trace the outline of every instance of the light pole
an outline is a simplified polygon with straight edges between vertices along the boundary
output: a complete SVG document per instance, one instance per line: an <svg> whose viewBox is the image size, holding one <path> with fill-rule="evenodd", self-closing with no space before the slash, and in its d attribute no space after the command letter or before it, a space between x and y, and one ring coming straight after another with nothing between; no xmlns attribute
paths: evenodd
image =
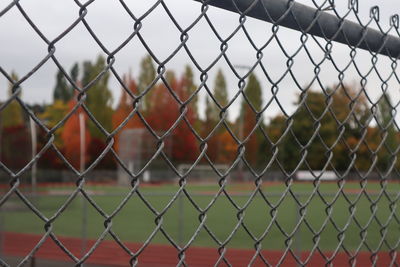
<svg viewBox="0 0 400 267"><path fill-rule="evenodd" d="M80 143L80 171L82 174L85 169L85 162L86 142L85 133L86 131L84 114L80 111L78 117L79 115ZM82 197L82 202L83 200L82 206L83 210L82 219L82 255L84 255L87 247L87 202L83 196Z"/></svg>
<svg viewBox="0 0 400 267"><path fill-rule="evenodd" d="M83 172L85 168L85 141L86 143L85 136L85 125L84 114L81 112L79 112L80 137L80 172Z"/></svg>
<svg viewBox="0 0 400 267"><path fill-rule="evenodd" d="M29 117L30 125L31 139L31 143L32 159L36 156L37 152L37 132L36 125L32 117ZM36 191L37 177L36 178L37 172L37 161L35 160L32 166L31 173L31 191L33 199L35 199L36 195ZM31 260L31 267L37 266L36 265L36 260L34 256L33 256Z"/></svg>

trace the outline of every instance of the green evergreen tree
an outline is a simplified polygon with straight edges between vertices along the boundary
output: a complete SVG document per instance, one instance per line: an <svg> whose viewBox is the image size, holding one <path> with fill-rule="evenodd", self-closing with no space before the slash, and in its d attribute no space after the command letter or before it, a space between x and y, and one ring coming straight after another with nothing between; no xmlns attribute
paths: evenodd
<svg viewBox="0 0 400 267"><path fill-rule="evenodd" d="M62 70L58 70L56 77L56 84L54 89L53 96L54 101L59 100L64 101L62 102L67 102L72 98L73 94L73 92L68 84L67 79L66 79L61 71Z"/></svg>
<svg viewBox="0 0 400 267"><path fill-rule="evenodd" d="M79 82L79 65L78 63L74 63L74 64L70 70L70 77L75 84ZM73 98L76 92L76 90L72 84L69 87L70 94L70 98L67 100L69 101ZM66 101L65 103L67 103Z"/></svg>
<svg viewBox="0 0 400 267"><path fill-rule="evenodd" d="M244 93L249 101L257 111L260 111L262 106L262 95L261 86L255 74L251 73L248 78L248 80L246 86L244 90ZM249 104L244 100L242 103L241 110L241 114L243 114L249 108L250 108Z"/></svg>
<svg viewBox="0 0 400 267"><path fill-rule="evenodd" d="M186 64L184 74L181 81L183 89L186 94L187 98L191 97L194 92L196 91L197 87L194 82L193 72L190 66ZM193 110L195 118L198 118L198 95L194 96L189 105L189 107Z"/></svg>
<svg viewBox="0 0 400 267"><path fill-rule="evenodd" d="M250 103L254 108L257 112L261 110L262 106L262 95L261 86L255 74L251 73L248 78L246 86L243 92L247 99L248 103L244 98L242 102L239 116L237 120L237 128L239 135L239 137L243 139L248 136L253 129L257 123L257 118L256 114L252 109L249 104ZM263 147L261 147L262 141L262 136L260 131L256 130L249 139L246 144L246 159L254 166L262 161L260 153L265 153ZM262 115L258 119L262 120Z"/></svg>
<svg viewBox="0 0 400 267"><path fill-rule="evenodd" d="M244 90L244 94L247 98L247 99L255 109L256 111L260 111L262 107L262 95L261 86L255 74L251 73L248 79L247 84ZM240 133L242 130L245 134L250 132L254 126L256 122L256 115L248 103L244 98L242 101L240 112L237 121L237 125ZM241 129L239 128L244 127Z"/></svg>
<svg viewBox="0 0 400 267"><path fill-rule="evenodd" d="M195 91L197 88L197 87L194 83L193 71L189 65L187 65L185 66L184 77L184 82L183 86L188 96L192 95ZM196 100L197 102L197 97Z"/></svg>
<svg viewBox="0 0 400 267"><path fill-rule="evenodd" d="M183 100L186 100L192 96L196 90L198 86L195 84L193 71L190 65L186 65L185 68L184 73L181 80L181 85L183 90L185 94L185 99ZM188 106L191 111L192 111L193 117L193 125L194 129L198 132L201 132L203 128L202 122L199 119L198 104L198 100L199 98L197 93L190 101L189 105Z"/></svg>
<svg viewBox="0 0 400 267"><path fill-rule="evenodd" d="M152 59L150 55L148 55L142 59L140 66L140 72L138 82L138 89L139 93L141 93L147 89L149 87L156 77L156 71L153 60ZM151 102L152 97L151 96L154 90L154 85L147 93L142 101L142 104L145 111L147 114L152 107Z"/></svg>
<svg viewBox="0 0 400 267"><path fill-rule="evenodd" d="M225 107L228 103L228 96L226 84L226 80L223 73L221 69L219 69L215 80L214 89L214 96L217 102L221 107ZM221 110L218 106L214 111L213 117L217 120L221 119L220 118L219 115Z"/></svg>
<svg viewBox="0 0 400 267"><path fill-rule="evenodd" d="M208 136L213 129L219 122L221 118L220 117L221 108L227 105L228 99L226 84L225 78L222 71L218 69L218 72L214 82L214 86L212 92L215 101L209 95L206 99L205 121L202 128L204 137ZM207 154L210 159L215 162L221 162L222 159L229 159L228 151L224 148L223 142L227 143L226 136L224 141L222 135L227 131L224 127L220 125L214 133L212 137L207 141L208 147Z"/></svg>
<svg viewBox="0 0 400 267"><path fill-rule="evenodd" d="M326 109L325 96L323 93L312 91L310 91L306 94L300 95L296 103L298 106L304 97L306 98L305 103L306 106L301 106L293 117L292 132L288 133L280 153L282 159L285 167L288 170L293 170L297 165L302 157L301 150L301 146L307 145L316 130L316 127L314 118L320 118ZM325 147L318 136L316 136L307 148L307 161L312 169L319 170L323 168L325 163L327 160ZM321 126L319 129L319 134L327 145L331 144L337 135L336 123L330 115L328 113L320 119ZM302 169L307 168L306 166L301 166Z"/></svg>
<svg viewBox="0 0 400 267"><path fill-rule="evenodd" d="M214 109L211 102L212 101L210 97L207 97L206 100L205 118L205 122L203 128L203 130L204 136L208 135L212 130L214 126L213 115L213 109Z"/></svg>
<svg viewBox="0 0 400 267"><path fill-rule="evenodd" d="M219 69L217 75L215 79L213 91L213 95L217 103L222 107L226 106L228 102L228 97L226 85L226 81L224 76L222 70ZM208 134L220 119L220 114L221 110L211 97L206 97L206 112L205 110L206 124L205 130Z"/></svg>
<svg viewBox="0 0 400 267"><path fill-rule="evenodd" d="M91 85L87 92L88 96L86 102L89 109L92 113L98 122L108 131L112 131L112 115L113 111L112 106L112 96L111 92L108 87L109 73L105 73L99 80ZM95 79L99 73L100 73L104 70L106 66L105 59L100 55L94 63L87 61L83 63L83 71L82 84L84 87ZM91 136L98 138L104 138L104 136L94 123L89 120L89 128Z"/></svg>
<svg viewBox="0 0 400 267"><path fill-rule="evenodd" d="M79 67L78 63L75 63L72 67L70 71L70 76L73 81L76 82L78 81L79 73Z"/></svg>

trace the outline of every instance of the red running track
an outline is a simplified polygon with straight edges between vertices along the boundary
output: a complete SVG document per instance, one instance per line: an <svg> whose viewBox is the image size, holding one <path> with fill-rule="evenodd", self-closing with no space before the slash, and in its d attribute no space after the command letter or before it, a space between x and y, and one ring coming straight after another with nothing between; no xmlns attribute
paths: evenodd
<svg viewBox="0 0 400 267"><path fill-rule="evenodd" d="M130 257L118 244L111 240L104 240L86 262L99 265L118 266L129 266ZM165 267L174 266L178 263L177 250L171 246L165 245L156 245L150 244L139 257L139 266L154 267ZM12 256L25 257L33 248L40 239L40 235L5 232L6 233L2 233L3 251L5 255ZM203 266L214 266L219 257L217 249L213 248L191 247L186 252L186 258L185 262L190 266L198 267ZM73 262L49 237L34 256L41 259ZM227 249L226 257L233 266L247 266L254 254L254 250L240 249ZM78 257L81 253L81 241L79 238L59 237L62 243L73 253ZM381 252L378 256L376 266L390 266L392 262L400 263L397 253L391 255L387 252ZM276 265L282 256L283 251L263 251L262 254L272 265ZM356 266L371 266L370 253L362 252L357 257ZM349 266L347 254L341 252L336 256L334 261L332 262L334 266ZM315 252L307 266L325 266L326 262L319 254ZM297 266L295 261L291 254L287 254L285 259L281 266ZM136 251L140 246L140 244L134 243L125 243L132 251ZM253 266L264 266L263 262L258 258ZM94 240L88 240L88 247L94 245ZM302 256L304 260L308 255L306 252ZM223 262L218 266L227 266Z"/></svg>

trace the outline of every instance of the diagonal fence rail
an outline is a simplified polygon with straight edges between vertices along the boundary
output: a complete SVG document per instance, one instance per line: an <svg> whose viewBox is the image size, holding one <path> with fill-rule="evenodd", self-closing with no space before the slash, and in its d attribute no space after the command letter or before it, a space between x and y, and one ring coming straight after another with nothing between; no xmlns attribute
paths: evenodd
<svg viewBox="0 0 400 267"><path fill-rule="evenodd" d="M334 265L339 255L345 255L348 265L356 265L360 253L369 253L369 265L398 266L399 229L400 220L397 206L400 195L398 184L400 139L397 110L400 102L397 62L400 52L399 16L390 17L390 27L386 31L381 27L379 7L372 7L367 23L362 23L358 10L359 1L351 0L342 16L333 0L312 1L307 5L288 0L263 0L199 1L197 14L186 27L182 26L166 0L155 1L140 16L132 5L120 0L119 7L129 18L133 25L129 36L111 50L96 32L88 17L96 1L73 1L79 13L74 21L53 39L48 38L24 7L24 1L14 0L0 10L0 20L12 12L17 12L46 46L46 54L22 78L18 78L0 64L0 72L10 85L10 95L0 104L2 149L0 167L9 186L2 191L0 207L7 209L17 198L44 227L39 239L20 262L21 266L33 260L43 245L50 240L62 251L73 265L82 266L109 237L130 258L126 265L139 266L141 257L160 236L176 253L176 266L190 266L187 255L203 234L217 253L214 264L219 267L236 265L229 252L237 237L250 239L252 254L247 265L284 265L288 258L300 265L308 265L315 254L327 265ZM21 96L24 85L48 63L53 61L70 92L67 110L52 123ZM26 175L37 167L50 152L73 177L75 185L64 200L49 213L45 211L25 189ZM80 197L100 219L101 231L81 254L66 246L56 229L64 214L74 209L74 201ZM59 59L57 47L80 25L107 59L83 66L87 72L78 77L68 72ZM112 209L104 207L112 200L102 202L90 191L91 173L104 165L108 155L127 178L124 186L112 186L127 189ZM144 49L155 66L153 76L133 90L132 80L124 78L117 68L118 56L133 41ZM142 33L150 16L160 9L179 33L179 44L164 57L159 56ZM149 214L154 223L138 248L131 249L123 237L136 229L124 228L121 232L115 222L134 200L143 206L128 218L139 218L143 212ZM16 134L35 135L9 122L10 115L16 122L18 109L22 111L21 124L29 118L41 134L42 146L19 168L13 165L24 153L8 145ZM188 44L200 22L206 23L217 41L219 52L206 67ZM110 128L103 112L113 113L114 109L95 97L106 91L109 76L113 77L122 89L126 113ZM172 210L181 206L184 198L196 219L188 238L184 241L182 234L174 235L168 227L167 219ZM146 193L145 183L154 179L155 167L163 180L171 171L174 193L157 204ZM209 15L214 6L237 13L238 23L225 39ZM179 53L186 54L198 75L177 82L168 70ZM239 67L231 60L234 40L239 34L243 34L245 42L250 45L254 56ZM210 84L210 75L224 61L235 85L229 95L220 83ZM258 46L248 28L250 18L262 19L269 28L268 40ZM229 232L224 235L214 229L213 214L215 209L221 213L228 208L233 210ZM90 162L85 157L90 134L104 141L104 145ZM276 68L264 60L278 50L286 68L276 79L272 74ZM282 96L287 78L298 94L292 112ZM277 261L272 262L267 252L269 243L277 242L273 235L279 235L283 247ZM196 185L198 181L210 183L213 192L206 201L199 200ZM283 218L287 212L287 200L295 203L295 223L286 225ZM295 70L296 63L313 72L309 82L302 86L302 78ZM238 194L230 187L248 182L247 193ZM194 109L197 98L206 98L204 111ZM323 83L326 76L334 76L335 84L330 87ZM333 233L330 247L323 244L327 232ZM79 133L78 148L68 141L74 138L72 133ZM347 82L348 75L357 81L356 88L351 88ZM269 192L272 180L278 180L277 192ZM307 188L307 193L299 195L297 187ZM298 39L288 40L285 35L297 34ZM286 48L291 42L298 44L294 50ZM347 52L346 56L334 53L340 49ZM305 257L300 248L308 243ZM295 33L282 30L282 26L293 29ZM125 130L125 140L130 144L120 142ZM1 265L8 266L6 260L0 259ZM5 220L13 216L3 212ZM219 220L216 225L223 226L226 222ZM172 120L167 117L168 113L176 115ZM236 110L237 115L234 119L230 113ZM339 64L343 56L346 64ZM315 216L322 218L317 224ZM253 220L260 226L254 228ZM262 77L258 83L256 74ZM104 96L107 102L111 95ZM49 199L45 194L40 199Z"/></svg>
<svg viewBox="0 0 400 267"><path fill-rule="evenodd" d="M365 25L348 20L344 17L338 16L338 13L330 14L326 11L335 11L335 1L325 1L316 8L290 0L272 0L254 1L250 0L232 1L215 1L208 1L207 4L247 16L266 21L278 26L283 26L291 29L323 38L328 41L333 42L338 42L353 47L367 50L371 52L388 56L397 59L400 54L399 48L400 42L400 38L389 34L381 30L376 30L368 27L369 23ZM371 18L379 21L379 8L376 6L371 9ZM358 1L349 1L349 11L358 12ZM398 16L394 15L390 19L391 26L398 28L399 20Z"/></svg>

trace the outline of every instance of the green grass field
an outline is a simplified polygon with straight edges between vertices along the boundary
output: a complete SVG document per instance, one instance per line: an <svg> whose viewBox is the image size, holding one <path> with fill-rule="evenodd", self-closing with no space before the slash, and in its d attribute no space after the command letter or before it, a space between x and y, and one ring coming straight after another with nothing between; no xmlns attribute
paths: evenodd
<svg viewBox="0 0 400 267"><path fill-rule="evenodd" d="M375 208L364 194L360 196L355 208L354 215L351 219L350 205L342 195L332 205L330 216L339 229L346 227L343 244L349 249L355 250L361 242L361 232L365 232L365 241L373 250L381 245L381 250L388 250L387 246L381 242L383 237L390 246L394 246L400 239L400 224L391 215L390 202L385 195L378 199L381 186L376 183L370 183L367 188L371 198L376 204ZM282 184L267 184L263 186L263 191L272 205L280 203L276 208L276 221L271 224L273 210L258 193L244 212L244 223L255 237L259 238L269 225L269 230L262 242L263 249L284 250L287 237L281 231L276 223L289 235L300 217L298 205L289 193L282 202L280 198L286 187ZM127 204L113 220L113 230L122 240L132 242L144 242L155 228L155 216L135 193ZM199 213L184 195L173 204L163 217L163 227L173 239L185 243L191 238L199 225ZM44 223L32 212L23 206L20 200L13 197L2 210L2 226L5 231L28 233L44 233ZM335 250L340 233L329 220L325 228L321 228L327 217L326 205L317 194L305 209L307 222L316 232L320 232L319 247L324 250ZM221 242L225 241L238 223L238 211L223 194L207 213L206 224ZM61 236L81 237L82 232L83 200L79 195L54 223L54 234ZM111 214L128 192L128 188L113 186L87 186L94 200L106 213ZM72 187L41 188L42 194L32 200L35 204L46 216L51 217L67 198L63 193L68 193ZM160 211L165 207L179 187L172 185L142 187L140 191L154 208ZM187 185L188 191L193 194L194 201L203 208L209 204L218 188L213 185L197 185ZM88 237L92 239L98 238L104 229L104 218L88 203L87 207ZM297 249L308 250L314 246L313 235L303 222L298 232L294 235L292 247ZM248 201L248 195L255 186L249 184L232 184L227 187L227 191L232 194L232 198L240 207ZM227 247L244 248L253 248L255 243L241 225L229 243ZM307 201L313 188L312 184L300 183L292 185L292 189L303 203ZM194 241L193 246L218 246L203 228ZM321 184L319 191L324 194L325 201L331 202L338 187L335 183ZM345 191L350 201L355 201L360 187L357 183L350 183L345 186ZM400 184L394 183L387 186L387 191L391 193L391 198L395 199L400 191ZM157 233L152 242L159 244L167 244L167 240L161 233ZM400 212L398 208L393 212L400 219ZM385 225L387 231L381 231L379 224ZM367 250L364 244L360 249ZM376 208L376 213L371 212Z"/></svg>

